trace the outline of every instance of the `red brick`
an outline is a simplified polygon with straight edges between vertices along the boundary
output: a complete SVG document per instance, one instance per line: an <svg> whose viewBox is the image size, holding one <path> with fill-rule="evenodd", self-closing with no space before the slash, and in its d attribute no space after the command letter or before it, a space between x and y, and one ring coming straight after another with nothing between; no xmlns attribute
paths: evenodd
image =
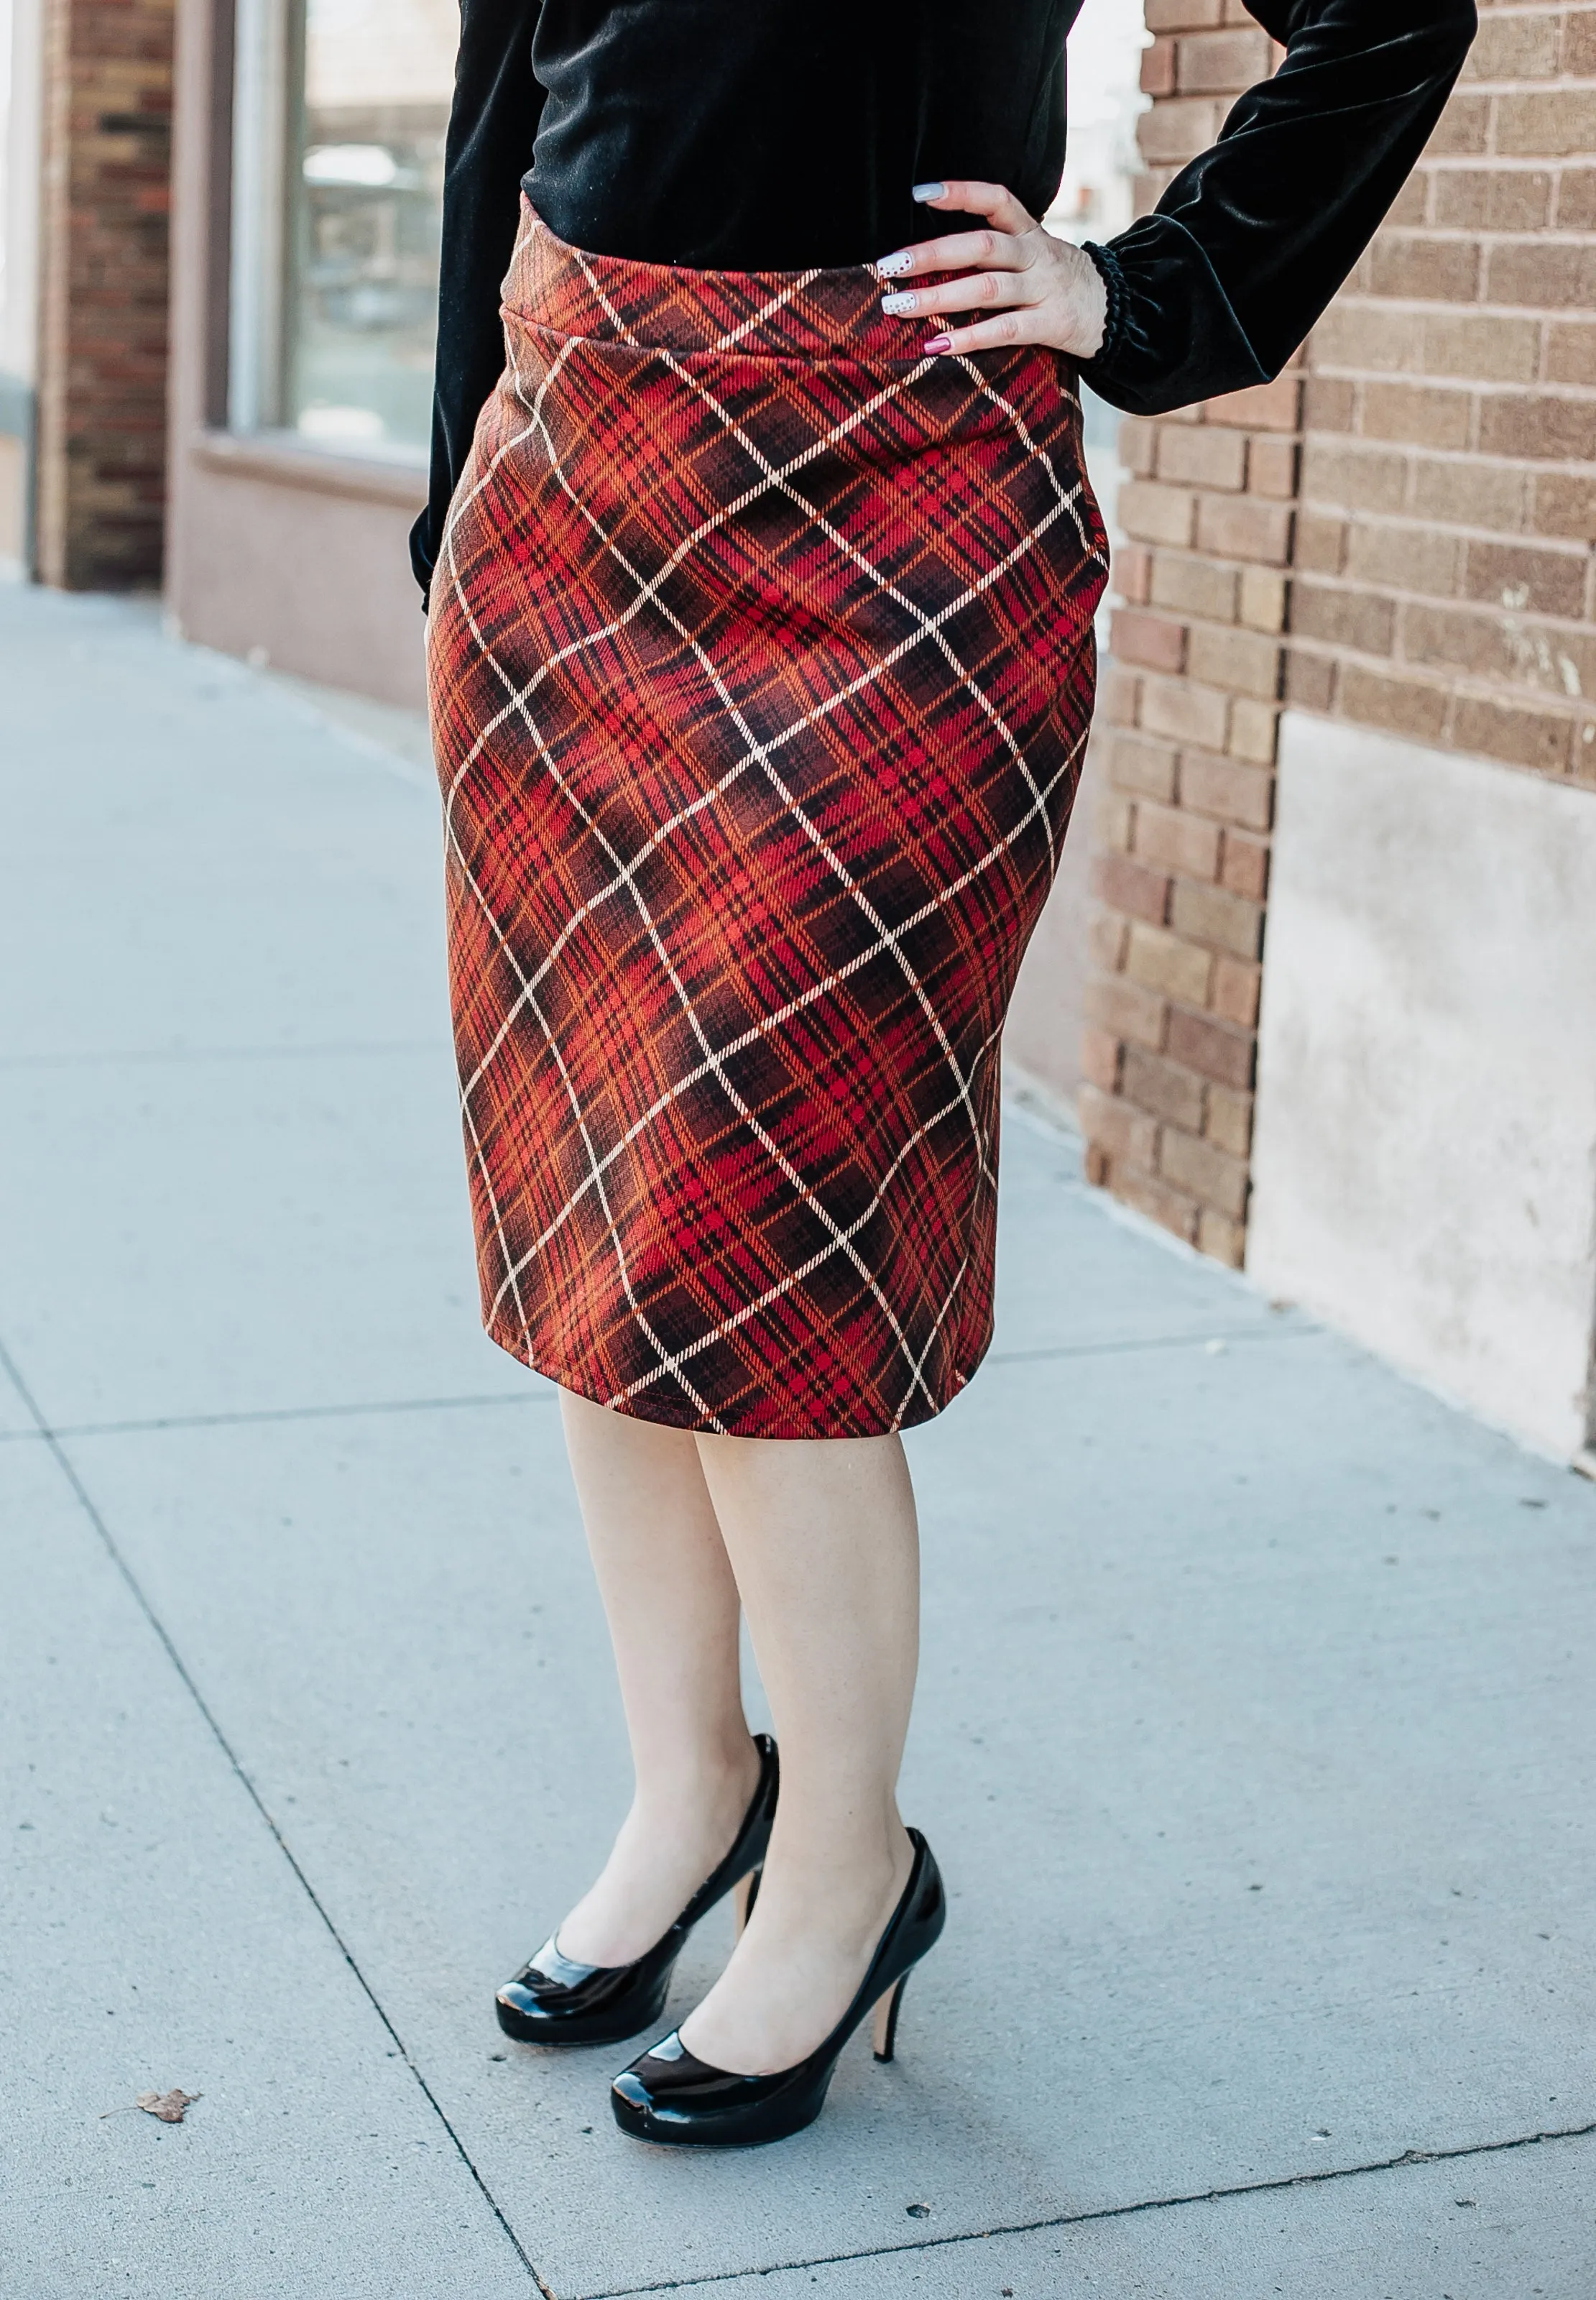
<svg viewBox="0 0 1596 2300"><path fill-rule="evenodd" d="M1549 171L1493 169L1448 169L1434 171L1434 221L1445 228L1495 231L1535 231L1550 224L1554 178Z"/></svg>
<svg viewBox="0 0 1596 2300"><path fill-rule="evenodd" d="M1093 904L1089 911L1087 931L1087 952L1090 964L1101 973L1117 974L1122 966L1128 937L1128 921L1117 912Z"/></svg>
<svg viewBox="0 0 1596 2300"><path fill-rule="evenodd" d="M1279 693L1280 646L1273 637L1248 629L1197 624L1191 629L1188 647L1188 669L1193 679L1238 694L1272 700Z"/></svg>
<svg viewBox="0 0 1596 2300"><path fill-rule="evenodd" d="M1223 558L1251 560L1283 566L1289 557L1292 529L1292 507L1256 498L1204 495L1198 501L1197 532L1200 547Z"/></svg>
<svg viewBox="0 0 1596 2300"><path fill-rule="evenodd" d="M1143 1168L1151 1168L1155 1159L1158 1129L1156 1121L1116 1096L1107 1095L1089 1081L1081 1087L1076 1103L1083 1128L1089 1139L1115 1160L1126 1159Z"/></svg>
<svg viewBox="0 0 1596 2300"><path fill-rule="evenodd" d="M1268 844L1232 829L1224 833L1223 854L1219 875L1222 885L1233 892L1261 904L1267 893L1269 852Z"/></svg>
<svg viewBox="0 0 1596 2300"><path fill-rule="evenodd" d="M1588 561L1586 553L1539 551L1514 544L1488 544L1477 540L1468 543L1463 588L1466 596L1499 604L1517 612L1527 609L1531 612L1577 619L1584 612Z"/></svg>
<svg viewBox="0 0 1596 2300"><path fill-rule="evenodd" d="M1185 424L1168 424L1159 427L1157 469L1160 481L1235 492L1243 488L1246 476L1246 442L1244 437L1234 431Z"/></svg>
<svg viewBox="0 0 1596 2300"><path fill-rule="evenodd" d="M1245 1231L1242 1223L1221 1213L1210 1205L1200 1208L1196 1242L1200 1252L1236 1270L1243 1268L1245 1256Z"/></svg>
<svg viewBox="0 0 1596 2300"><path fill-rule="evenodd" d="M1212 424L1232 424L1250 429L1294 432L1299 428L1301 381L1298 373L1290 370L1269 383L1252 387L1207 402L1204 410L1206 421Z"/></svg>
<svg viewBox="0 0 1596 2300"><path fill-rule="evenodd" d="M1183 94L1218 93L1233 96L1270 75L1270 44L1267 34L1259 28L1243 30L1214 31L1187 36L1178 42L1177 82Z"/></svg>
<svg viewBox="0 0 1596 2300"><path fill-rule="evenodd" d="M1169 902L1169 921L1176 932L1195 943L1206 944L1243 958L1256 959L1261 947L1263 920L1261 905L1219 887L1177 879L1174 884Z"/></svg>
<svg viewBox="0 0 1596 2300"><path fill-rule="evenodd" d="M1248 1184L1246 1163L1231 1156L1210 1143L1196 1138L1173 1126L1164 1127L1158 1147L1160 1174L1178 1189L1234 1218L1239 1218L1246 1207Z"/></svg>
<svg viewBox="0 0 1596 2300"><path fill-rule="evenodd" d="M1273 571L1251 564L1241 571L1237 619L1247 628L1272 635L1278 635L1286 624L1289 588L1284 575Z"/></svg>
<svg viewBox="0 0 1596 2300"><path fill-rule="evenodd" d="M1378 673L1351 662L1341 668L1337 692L1338 708L1346 718L1433 745L1442 740L1448 715L1446 692L1435 684Z"/></svg>
<svg viewBox="0 0 1596 2300"><path fill-rule="evenodd" d="M1135 1048L1126 1052L1122 1073L1124 1097L1137 1108L1194 1131L1200 1131L1204 1122L1204 1084L1198 1076L1183 1066Z"/></svg>
<svg viewBox="0 0 1596 2300"><path fill-rule="evenodd" d="M1596 406L1588 399L1558 396L1550 393L1520 396L1504 393L1487 396L1482 404L1479 446L1484 454L1559 461L1596 461Z"/></svg>
<svg viewBox="0 0 1596 2300"><path fill-rule="evenodd" d="M1221 821L1265 831L1272 826L1274 778L1270 773L1252 766L1196 751L1184 751L1179 761L1179 797L1182 804Z"/></svg>
<svg viewBox="0 0 1596 2300"><path fill-rule="evenodd" d="M1209 1139L1235 1158L1248 1157L1251 1141L1253 1098L1250 1093L1242 1092L1214 1083L1208 1089L1205 1132Z"/></svg>
<svg viewBox="0 0 1596 2300"><path fill-rule="evenodd" d="M1152 1175L1133 1171L1116 1171L1113 1178L1115 1192L1128 1205L1190 1244L1196 1240L1198 1209L1195 1204Z"/></svg>
<svg viewBox="0 0 1596 2300"><path fill-rule="evenodd" d="M1112 648L1118 660L1134 662L1160 671L1178 673L1184 669L1186 635L1183 625L1160 617L1142 612L1119 611L1112 618Z"/></svg>
<svg viewBox="0 0 1596 2300"><path fill-rule="evenodd" d="M1122 546L1115 557L1112 571L1119 596L1131 604L1145 604L1149 598L1153 554L1150 549L1143 546L1127 545Z"/></svg>
<svg viewBox="0 0 1596 2300"><path fill-rule="evenodd" d="M1149 867L1195 879L1212 881L1218 874L1221 833L1219 825L1176 808L1146 804L1139 807L1135 829L1135 854Z"/></svg>
<svg viewBox="0 0 1596 2300"><path fill-rule="evenodd" d="M1246 1030L1254 1029L1258 1017L1262 970L1257 965L1222 954L1217 962L1212 990L1212 1008L1217 1016Z"/></svg>
<svg viewBox="0 0 1596 2300"><path fill-rule="evenodd" d="M1106 1094L1113 1094L1118 1088L1122 1044L1111 1035L1087 1025L1083 1033L1081 1046L1082 1071L1085 1079Z"/></svg>
<svg viewBox="0 0 1596 2300"><path fill-rule="evenodd" d="M1238 577L1233 569L1217 566L1208 560L1182 556L1165 551L1154 554L1149 592L1153 604L1176 612L1225 623L1235 619Z"/></svg>
<svg viewBox="0 0 1596 2300"><path fill-rule="evenodd" d="M1543 711L1496 699L1464 696L1458 698L1453 724L1453 739L1459 747L1550 774L1564 773L1568 765L1574 720L1567 712Z"/></svg>
<svg viewBox="0 0 1596 2300"><path fill-rule="evenodd" d="M1251 1029L1226 1029L1221 1021L1176 1007L1170 1012L1166 1048L1171 1059L1209 1079L1240 1091L1251 1089L1256 1043Z"/></svg>
<svg viewBox="0 0 1596 2300"><path fill-rule="evenodd" d="M1251 441L1248 459L1248 486L1252 492L1269 497L1284 499L1293 497L1297 491L1299 453L1295 441L1274 437L1258 437Z"/></svg>
<svg viewBox="0 0 1596 2300"><path fill-rule="evenodd" d="M1388 654L1392 649L1395 627L1395 608L1390 600L1350 588L1332 588L1301 579L1293 585L1292 609L1293 636L1369 654Z"/></svg>
<svg viewBox="0 0 1596 2300"><path fill-rule="evenodd" d="M1176 754L1174 746L1125 731L1115 730L1106 749L1107 770L1116 787L1167 802L1174 796Z"/></svg>
<svg viewBox="0 0 1596 2300"><path fill-rule="evenodd" d="M1284 699L1292 706L1325 712L1333 708L1337 667L1334 658L1318 656L1294 647L1288 653L1284 685Z"/></svg>
<svg viewBox="0 0 1596 2300"><path fill-rule="evenodd" d="M1142 919L1161 927L1168 914L1169 882L1168 877L1148 870L1126 856L1099 852L1092 860L1092 892L1099 898L1130 917Z"/></svg>
<svg viewBox="0 0 1596 2300"><path fill-rule="evenodd" d="M1131 479L1119 488L1117 508L1119 524L1128 536L1151 543L1186 546L1192 539L1194 521L1194 499L1189 493L1149 481Z"/></svg>
<svg viewBox="0 0 1596 2300"><path fill-rule="evenodd" d="M1164 1044L1168 1011L1164 999L1145 985L1135 983L1120 975L1095 977L1085 985L1085 1007L1087 1021L1129 1044L1142 1045L1157 1051Z"/></svg>
<svg viewBox="0 0 1596 2300"><path fill-rule="evenodd" d="M1586 88L1507 93L1495 99L1495 138L1497 149L1506 155L1589 155L1592 140L1592 93Z"/></svg>
<svg viewBox="0 0 1596 2300"><path fill-rule="evenodd" d="M1230 707L1224 693L1197 686L1190 681L1148 678L1144 682L1142 701L1142 724L1150 731L1179 742L1189 742L1212 748L1223 747L1226 738Z"/></svg>
<svg viewBox="0 0 1596 2300"><path fill-rule="evenodd" d="M1126 976L1145 988L1195 1007L1206 1005L1213 969L1213 954L1174 934L1139 921L1132 924L1126 958Z"/></svg>

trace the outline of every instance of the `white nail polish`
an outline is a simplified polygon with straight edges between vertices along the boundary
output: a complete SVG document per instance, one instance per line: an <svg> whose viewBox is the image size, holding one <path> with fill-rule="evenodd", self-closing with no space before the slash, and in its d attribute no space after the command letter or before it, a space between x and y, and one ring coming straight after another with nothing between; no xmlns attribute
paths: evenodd
<svg viewBox="0 0 1596 2300"><path fill-rule="evenodd" d="M875 267L879 276L889 277L899 275L910 268L912 261L910 254L906 251L900 251L879 260Z"/></svg>
<svg viewBox="0 0 1596 2300"><path fill-rule="evenodd" d="M945 196L945 186L941 180L916 184L912 188L912 196L917 202L924 204L939 200Z"/></svg>
<svg viewBox="0 0 1596 2300"><path fill-rule="evenodd" d="M911 290L887 295L883 297L881 307L884 312L895 315L911 313L919 308L919 295Z"/></svg>

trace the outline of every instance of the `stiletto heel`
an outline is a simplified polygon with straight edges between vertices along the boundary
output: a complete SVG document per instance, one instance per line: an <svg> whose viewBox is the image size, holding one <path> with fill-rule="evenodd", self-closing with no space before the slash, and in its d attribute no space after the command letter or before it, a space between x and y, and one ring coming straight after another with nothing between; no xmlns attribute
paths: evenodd
<svg viewBox="0 0 1596 2300"><path fill-rule="evenodd" d="M739 1880L734 1890L735 1928L736 1938L740 1938L748 1923L757 1898L763 1869L753 1869Z"/></svg>
<svg viewBox="0 0 1596 2300"><path fill-rule="evenodd" d="M934 1945L945 1923L945 1895L934 1857L922 1835L909 1831L916 1854L910 1878L858 1992L840 2022L808 2058L792 2068L767 2075L737 2074L699 2062L673 2031L613 2079L611 2105L618 2124L631 2136L669 2146L752 2146L780 2139L802 2129L819 2115L839 2054L853 2032L875 2010L877 2058L892 2058L901 1994L908 1974Z"/></svg>
<svg viewBox="0 0 1596 2300"><path fill-rule="evenodd" d="M900 2007L907 1979L906 1973L877 2004L874 2015L873 2036L874 2058L879 2062L891 2062L894 2057L895 2039Z"/></svg>
<svg viewBox="0 0 1596 2300"><path fill-rule="evenodd" d="M587 1965L564 1956L553 1936L496 1995L495 2013L502 2030L518 2040L544 2045L616 2043L658 2021L664 2006L674 1966L694 1924L731 1890L738 1893L739 1930L752 1904L773 1821L779 1785L778 1754L773 1739L763 1734L753 1737L761 1762L761 1779L732 1847L658 1943L632 1963L611 1968Z"/></svg>

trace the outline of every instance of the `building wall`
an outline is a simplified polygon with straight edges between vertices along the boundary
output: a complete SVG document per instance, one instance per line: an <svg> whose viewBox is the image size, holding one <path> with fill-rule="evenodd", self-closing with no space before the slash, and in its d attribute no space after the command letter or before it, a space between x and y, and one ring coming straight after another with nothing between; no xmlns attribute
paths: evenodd
<svg viewBox="0 0 1596 2300"><path fill-rule="evenodd" d="M1572 1456L1587 1441L1596 1270L1596 801L1581 789L1340 721L1288 711L1283 725L1261 1039L1249 1270L1272 1293L1298 1300L1487 1416L1556 1454Z"/></svg>
<svg viewBox="0 0 1596 2300"><path fill-rule="evenodd" d="M32 458L37 362L37 279L40 173L42 0L11 0L0 12L0 38L5 42L6 91L0 127L0 191L4 199L4 269L0 272L0 573L15 579L31 562Z"/></svg>
<svg viewBox="0 0 1596 2300"><path fill-rule="evenodd" d="M154 584L160 579L164 523L173 0L46 0L44 16L44 85L37 442L37 565L44 581L71 588L120 588Z"/></svg>
<svg viewBox="0 0 1596 2300"><path fill-rule="evenodd" d="M234 435L228 428L232 71L230 0L179 0L167 607L177 628L195 641L390 703L420 708L424 702L423 621L408 558L407 530L425 496L425 477L411 468L298 446L291 437Z"/></svg>
<svg viewBox="0 0 1596 2300"><path fill-rule="evenodd" d="M1530 1178L1522 1162L1525 1106L1499 1090L1509 1017L1596 1076L1596 1039L1582 986L1596 887L1550 866L1596 808L1596 8L1484 3L1480 38L1419 171L1293 368L1265 389L1125 429L1124 551L1114 649L1082 1113L1093 1176L1188 1240L1283 1285L1293 1271L1322 1307L1393 1356L1560 1451L1583 1417L1593 1309L1586 1263L1567 1246L1596 1225L1596 1154L1576 1092L1563 1096ZM1215 131L1231 95L1268 66L1268 47L1235 0L1149 0L1148 196ZM1567 1291L1555 1370L1525 1346L1542 1407L1516 1389L1487 1265L1507 1284L1513 1176L1558 1251ZM1463 868L1463 805L1500 834L1499 898L1481 911ZM1451 1002L1395 962L1406 938L1459 962ZM1417 1155L1428 1078L1458 1149L1450 1159ZM1401 805L1362 812L1348 794L1376 795L1375 755L1400 783ZM1404 1253L1399 1168L1425 1179ZM1488 995L1490 964L1462 963L1481 939L1518 999ZM1558 990L1529 999L1525 965ZM1401 740L1371 754L1355 727ZM1276 803L1281 812L1280 878L1271 886ZM1256 1028L1260 988L1268 1009L1261 1060ZM1256 1178L1259 1235L1246 1234Z"/></svg>

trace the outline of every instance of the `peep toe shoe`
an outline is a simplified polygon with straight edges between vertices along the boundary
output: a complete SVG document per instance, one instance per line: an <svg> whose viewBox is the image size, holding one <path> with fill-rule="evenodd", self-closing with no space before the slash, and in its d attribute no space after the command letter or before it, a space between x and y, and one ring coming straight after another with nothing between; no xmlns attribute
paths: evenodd
<svg viewBox="0 0 1596 2300"><path fill-rule="evenodd" d="M697 2060L673 2031L615 2079L611 2089L612 2112L622 2130L638 2138L674 2146L754 2146L784 2138L805 2128L819 2114L840 2054L853 2032L874 2008L876 2059L889 2062L894 2054L899 2005L909 1973L936 1941L945 1922L945 1895L935 1859L923 1836L910 1829L915 1855L910 1878L859 1991L840 2022L807 2059L787 2070L761 2076L722 2071Z"/></svg>
<svg viewBox="0 0 1596 2300"><path fill-rule="evenodd" d="M616 1967L591 1966L564 1956L553 1936L496 1995L495 2008L500 2028L514 2039L546 2046L619 2042L655 2022L662 2013L674 1966L695 1923L730 1891L736 1890L739 1931L752 1908L775 1813L778 1787L778 1760L775 1741L763 1734L753 1737L761 1759L761 1779L734 1845L660 1940L638 1960Z"/></svg>

